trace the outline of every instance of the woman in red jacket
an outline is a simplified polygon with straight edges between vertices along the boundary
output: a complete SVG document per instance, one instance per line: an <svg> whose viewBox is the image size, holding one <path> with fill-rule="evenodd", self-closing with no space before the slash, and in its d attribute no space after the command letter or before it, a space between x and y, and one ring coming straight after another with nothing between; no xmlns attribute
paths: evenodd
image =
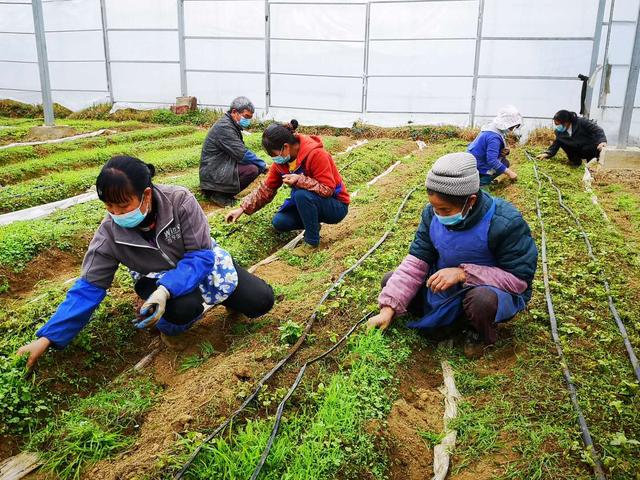
<svg viewBox="0 0 640 480"><path fill-rule="evenodd" d="M331 156L324 148L319 137L294 134L299 122L293 119L288 125L272 124L263 132L262 145L274 162L264 183L243 200L240 207L231 211L225 219L229 222L235 222L243 213L252 214L273 200L279 188L283 183L291 187L291 194L273 218L272 223L277 231L305 230L304 238L305 245L301 253L308 253L315 250L319 244L321 222L332 224L338 223L347 215L350 198L343 181Z"/></svg>

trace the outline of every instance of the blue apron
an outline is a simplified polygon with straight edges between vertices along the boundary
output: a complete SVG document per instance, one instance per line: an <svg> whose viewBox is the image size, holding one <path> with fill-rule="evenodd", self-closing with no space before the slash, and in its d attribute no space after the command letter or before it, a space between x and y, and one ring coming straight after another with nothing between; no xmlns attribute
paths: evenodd
<svg viewBox="0 0 640 480"><path fill-rule="evenodd" d="M299 189L295 187L291 187L291 192L290 196L286 199L280 207L277 213L283 212L290 209L296 207L296 201L295 203L294 192ZM343 187L343 183L341 183L336 186L333 196L333 198L337 198L337 195L342 191ZM305 174L304 168L301 164L295 171L287 173L290 174ZM281 176L288 175L286 174L282 174Z"/></svg>
<svg viewBox="0 0 640 480"><path fill-rule="evenodd" d="M434 217L430 225L430 238L438 253L438 259L434 269L432 266L429 276L444 268L458 267L462 264L472 264L486 266L496 266L496 260L488 245L488 233L492 218L495 212L495 202L491 198L491 206L480 222L468 229L457 231L448 229ZM463 287L459 284L443 292L435 293L429 288L423 288L424 300L424 314L422 318L407 324L410 328L429 329L450 325L463 314L463 297L472 287ZM525 308L525 301L521 295L513 294L492 286L485 286L496 293L498 300L498 308L495 321L500 322L510 319L517 313Z"/></svg>

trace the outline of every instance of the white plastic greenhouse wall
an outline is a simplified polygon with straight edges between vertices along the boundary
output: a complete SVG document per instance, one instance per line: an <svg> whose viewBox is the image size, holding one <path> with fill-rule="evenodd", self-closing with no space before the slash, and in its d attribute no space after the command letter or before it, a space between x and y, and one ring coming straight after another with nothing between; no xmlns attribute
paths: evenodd
<svg viewBox="0 0 640 480"><path fill-rule="evenodd" d="M640 0L384 0L378 1L234 0L41 0L52 100L75 110L97 103L113 102L116 107L150 108L172 104L181 93L196 96L202 107L226 107L234 96L245 95L253 100L260 113L283 121L294 117L304 124L350 125L357 119L384 126L452 123L460 125L482 124L503 105L513 104L524 114L526 129L548 124L554 112L564 107L579 112L582 83L577 74L592 75L590 113L605 129L612 144L617 141L640 6ZM35 103L42 103L33 9L29 0L0 1L0 97ZM640 143L640 117L637 106L632 117L629 144ZM640 107L640 95L636 95L635 105ZM602 82L603 71L609 82Z"/></svg>

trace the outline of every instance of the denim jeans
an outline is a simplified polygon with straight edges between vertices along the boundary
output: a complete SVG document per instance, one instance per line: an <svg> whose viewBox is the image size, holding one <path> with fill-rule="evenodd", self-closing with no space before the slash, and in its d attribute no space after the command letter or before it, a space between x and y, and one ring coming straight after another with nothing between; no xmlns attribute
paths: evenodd
<svg viewBox="0 0 640 480"><path fill-rule="evenodd" d="M305 229L304 239L306 243L315 246L319 244L320 238L320 223L337 224L347 215L349 206L332 197L324 198L315 193L302 189L297 189L292 192L293 201L274 216L272 223L276 230L284 232L294 230Z"/></svg>

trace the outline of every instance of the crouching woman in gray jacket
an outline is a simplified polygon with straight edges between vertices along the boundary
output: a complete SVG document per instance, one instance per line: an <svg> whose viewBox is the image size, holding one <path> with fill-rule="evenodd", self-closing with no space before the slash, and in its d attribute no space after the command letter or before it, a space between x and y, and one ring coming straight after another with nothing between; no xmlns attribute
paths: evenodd
<svg viewBox="0 0 640 480"><path fill-rule="evenodd" d="M128 267L134 280L136 294L145 300L134 323L137 328L155 328L165 335L174 336L186 331L203 315L204 305L222 304L251 318L256 318L268 312L273 307L274 295L270 286L235 263L230 254L218 246L211 236L207 218L192 193L183 187L152 184L154 167L134 157L118 156L108 161L97 178L96 185L99 198L104 202L108 214L93 237L83 262L81 274L49 321L35 333L38 339L20 348L18 354L29 354L28 366L32 366L48 347L65 348L89 321L92 314L104 298L119 265Z"/></svg>

